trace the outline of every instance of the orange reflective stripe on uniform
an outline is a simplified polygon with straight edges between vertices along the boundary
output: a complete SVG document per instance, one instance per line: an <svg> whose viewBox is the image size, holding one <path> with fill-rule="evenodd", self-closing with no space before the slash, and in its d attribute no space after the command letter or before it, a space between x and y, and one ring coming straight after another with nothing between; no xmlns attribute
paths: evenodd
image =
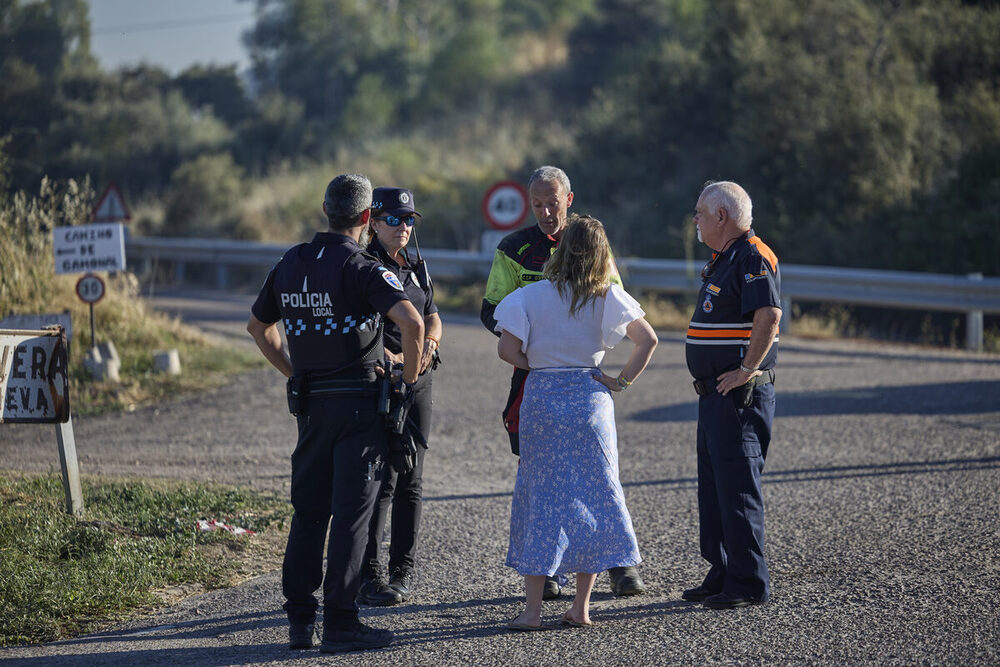
<svg viewBox="0 0 1000 667"><path fill-rule="evenodd" d="M687 332L687 337L704 338L749 338L751 334L750 329L717 329L709 330L689 328Z"/></svg>
<svg viewBox="0 0 1000 667"><path fill-rule="evenodd" d="M757 236L753 236L748 239L748 242L754 246L758 252L770 265L772 272L777 270L778 261L774 252Z"/></svg>

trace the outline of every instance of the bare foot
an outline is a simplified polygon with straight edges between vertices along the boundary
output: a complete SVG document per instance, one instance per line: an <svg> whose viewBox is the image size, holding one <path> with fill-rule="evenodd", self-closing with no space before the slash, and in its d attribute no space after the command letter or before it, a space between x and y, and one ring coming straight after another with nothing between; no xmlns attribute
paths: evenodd
<svg viewBox="0 0 1000 667"><path fill-rule="evenodd" d="M589 610L585 611L581 614L574 614L572 609L565 612L561 619L564 624L578 627L589 626L594 625L589 616Z"/></svg>
<svg viewBox="0 0 1000 667"><path fill-rule="evenodd" d="M518 625L525 626L541 626L541 620L540 615L530 615L527 611L523 611L520 615L510 622L509 626L514 626Z"/></svg>

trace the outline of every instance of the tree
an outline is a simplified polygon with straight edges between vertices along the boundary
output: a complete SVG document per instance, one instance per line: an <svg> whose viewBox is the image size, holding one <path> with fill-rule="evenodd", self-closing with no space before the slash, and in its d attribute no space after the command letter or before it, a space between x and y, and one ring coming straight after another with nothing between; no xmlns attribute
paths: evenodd
<svg viewBox="0 0 1000 667"><path fill-rule="evenodd" d="M143 66L100 77L91 84L96 88L93 99L66 99L61 117L52 121L47 138L47 171L57 177L64 178L79 174L90 174L97 183L113 181L134 193L159 190L180 163L201 153L227 149L232 139L232 132L211 113L192 109L164 70L156 67Z"/></svg>
<svg viewBox="0 0 1000 667"><path fill-rule="evenodd" d="M191 107L198 109L207 108L216 117L233 127L248 118L251 112L251 103L247 95L246 88L236 71L236 66L194 65L180 73L174 81Z"/></svg>
<svg viewBox="0 0 1000 667"><path fill-rule="evenodd" d="M239 219L239 204L243 191L244 173L228 153L204 154L179 166L172 174L166 197L166 225L170 235L193 237L211 237L228 236L237 226Z"/></svg>
<svg viewBox="0 0 1000 667"><path fill-rule="evenodd" d="M592 103L578 139L579 153L567 157L587 187L602 187L607 197L606 212L629 221L666 217L666 227L632 223L616 240L676 257L690 226L688 212L702 182L709 179L735 179L747 186L768 239L788 262L882 266L879 248L870 243L871 227L884 216L935 194L972 144L994 140L1000 122L998 50L987 36L1000 29L997 12L961 7L955 2L877 3L855 0L833 3L780 0L764 5L746 0L721 0L706 5L698 27L687 21L685 30L649 29L661 39L659 47L621 55ZM958 81L942 87L940 71L959 71Z"/></svg>
<svg viewBox="0 0 1000 667"><path fill-rule="evenodd" d="M11 163L11 186L21 188L37 183L43 173L45 160L44 135L49 123L58 116L61 108L60 84L65 71L72 64L81 65L92 64L89 48L88 8L85 0L42 0L31 2L20 0L8 0L0 4L0 81L0 135L10 134L8 150Z"/></svg>

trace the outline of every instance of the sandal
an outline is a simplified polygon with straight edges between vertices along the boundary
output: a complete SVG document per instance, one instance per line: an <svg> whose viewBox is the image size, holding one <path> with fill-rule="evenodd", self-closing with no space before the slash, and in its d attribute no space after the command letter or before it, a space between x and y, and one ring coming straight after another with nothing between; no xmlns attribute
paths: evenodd
<svg viewBox="0 0 1000 667"><path fill-rule="evenodd" d="M579 622L572 618L567 611L561 618L560 622L564 625L579 628L589 628L595 625L593 621Z"/></svg>
<svg viewBox="0 0 1000 667"><path fill-rule="evenodd" d="M537 625L532 625L518 621L514 619L507 624L507 630L514 632L522 632L545 631L549 630L550 628L542 624Z"/></svg>

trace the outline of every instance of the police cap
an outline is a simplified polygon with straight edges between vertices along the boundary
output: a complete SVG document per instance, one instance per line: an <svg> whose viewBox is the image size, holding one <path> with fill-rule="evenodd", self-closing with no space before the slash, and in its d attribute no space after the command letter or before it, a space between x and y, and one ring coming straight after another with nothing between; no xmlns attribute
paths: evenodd
<svg viewBox="0 0 1000 667"><path fill-rule="evenodd" d="M413 194L410 190L393 187L379 187L374 189L371 206L373 210L396 216L415 215L420 216L421 214L415 210Z"/></svg>

